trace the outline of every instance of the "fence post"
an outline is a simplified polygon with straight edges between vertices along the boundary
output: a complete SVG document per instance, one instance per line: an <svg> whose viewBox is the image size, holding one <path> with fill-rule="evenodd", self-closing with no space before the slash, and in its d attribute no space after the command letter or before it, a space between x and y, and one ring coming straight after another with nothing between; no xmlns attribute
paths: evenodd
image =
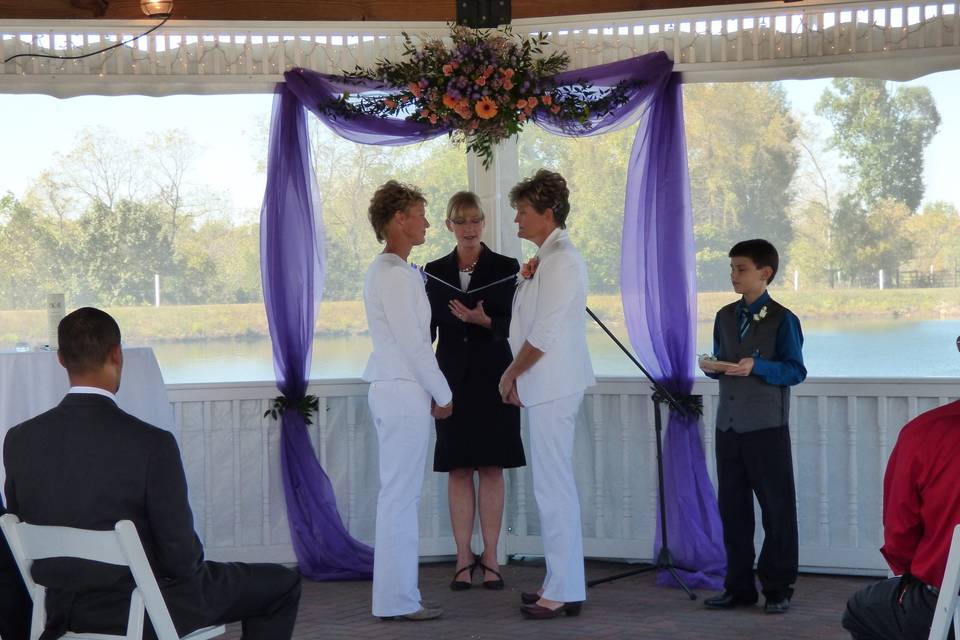
<svg viewBox="0 0 960 640"><path fill-rule="evenodd" d="M160 283L159 274L155 273L154 283L155 285L155 307L160 307Z"/></svg>
<svg viewBox="0 0 960 640"><path fill-rule="evenodd" d="M878 273L878 281L879 289L882 290L884 289L884 270L880 269Z"/></svg>
<svg viewBox="0 0 960 640"><path fill-rule="evenodd" d="M798 291L799 289L799 270L795 270L794 273L793 283L793 287L794 291Z"/></svg>

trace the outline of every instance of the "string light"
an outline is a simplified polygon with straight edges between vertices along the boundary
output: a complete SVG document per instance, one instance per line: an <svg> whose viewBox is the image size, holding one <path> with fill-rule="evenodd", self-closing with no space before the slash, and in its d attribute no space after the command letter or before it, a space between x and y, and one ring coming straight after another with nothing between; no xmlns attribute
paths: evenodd
<svg viewBox="0 0 960 640"><path fill-rule="evenodd" d="M699 17L655 23L639 23L611 28L609 34L576 26L553 26L551 50L567 50L575 64L588 64L596 56L607 57L612 50L616 59L641 55L660 48L680 56L678 62L737 60L747 62L757 59L847 54L912 48L911 42L920 31L935 25L943 42L953 38L958 18L942 11L912 24L891 25L890 11L853 11L851 20L841 23L838 10L814 14L785 13L779 16ZM362 59L395 52L397 35L350 38L328 33L308 37L253 35L247 30L236 35L240 42L222 42L219 38L203 33L177 35L175 44L153 35L155 45L147 51L120 39L96 59L88 58L92 53L70 56L38 54L59 61L25 62L20 56L36 54L18 53L17 48L55 52L55 43L66 37L68 51L91 50L113 34L91 32L96 41L75 47L72 34L38 33L26 41L21 32L1 34L3 48L14 53L11 72L19 75L96 74L100 77L155 71L159 75L216 74L254 76L279 73L292 67L295 60L307 67L334 73L354 67ZM917 46L924 47L924 38L916 38ZM96 62L78 62L83 56ZM361 49L354 41L369 44Z"/></svg>

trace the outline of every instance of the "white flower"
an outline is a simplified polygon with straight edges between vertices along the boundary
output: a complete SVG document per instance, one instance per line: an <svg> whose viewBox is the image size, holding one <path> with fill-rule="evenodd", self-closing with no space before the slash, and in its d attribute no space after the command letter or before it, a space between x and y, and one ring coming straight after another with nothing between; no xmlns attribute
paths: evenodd
<svg viewBox="0 0 960 640"><path fill-rule="evenodd" d="M766 317L767 313L767 307L765 304L759 311L758 313L753 314L753 319L756 324Z"/></svg>

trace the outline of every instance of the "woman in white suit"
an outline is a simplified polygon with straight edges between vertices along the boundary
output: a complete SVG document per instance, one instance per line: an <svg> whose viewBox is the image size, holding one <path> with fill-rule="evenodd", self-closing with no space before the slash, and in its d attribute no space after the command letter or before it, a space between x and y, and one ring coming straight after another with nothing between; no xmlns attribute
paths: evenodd
<svg viewBox="0 0 960 640"><path fill-rule="evenodd" d="M372 610L374 615L389 619L401 617L411 620L424 620L439 617L443 610L423 607L418 586L418 511L430 432L433 425L431 416L442 419L452 414L452 393L434 355L430 333L431 311L420 272L406 262L412 247L423 243L429 224L425 215L425 199L418 188L391 180L378 188L371 200L368 216L378 240L385 243L384 251L376 257L367 272L364 287L364 303L373 349L362 377L371 383L368 398L378 438L380 481L376 518Z"/></svg>
<svg viewBox="0 0 960 640"><path fill-rule="evenodd" d="M560 174L542 169L536 175L516 185L509 194L515 210L519 236L539 246L536 256L521 269L521 280L515 294L508 340L515 358L501 378L500 391L504 401L527 407L534 492L539 511L546 564L546 578L537 593L522 593L522 612L527 618L540 619L579 614L585 595L584 563L579 501L574 478L572 457L576 416L586 388L595 382L586 341L585 315L587 280L585 264L564 230L570 207L567 183Z"/></svg>

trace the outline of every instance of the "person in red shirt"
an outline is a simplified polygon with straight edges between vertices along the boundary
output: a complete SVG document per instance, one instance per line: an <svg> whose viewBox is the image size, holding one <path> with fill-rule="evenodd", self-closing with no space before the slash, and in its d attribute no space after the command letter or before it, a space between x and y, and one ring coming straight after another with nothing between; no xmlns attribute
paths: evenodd
<svg viewBox="0 0 960 640"><path fill-rule="evenodd" d="M896 576L865 588L849 598L842 623L854 640L927 640L942 582L953 531L960 519L960 400L923 413L903 427L887 465L884 481L883 515L884 543L881 552ZM956 344L960 351L960 337Z"/></svg>

